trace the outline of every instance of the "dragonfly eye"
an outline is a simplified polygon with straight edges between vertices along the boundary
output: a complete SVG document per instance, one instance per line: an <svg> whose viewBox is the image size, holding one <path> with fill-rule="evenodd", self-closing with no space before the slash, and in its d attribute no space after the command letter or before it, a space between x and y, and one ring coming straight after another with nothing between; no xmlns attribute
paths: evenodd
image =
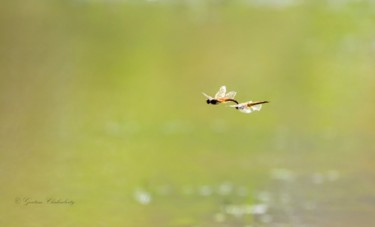
<svg viewBox="0 0 375 227"><path fill-rule="evenodd" d="M207 104L210 104L210 100L208 99L206 100Z"/></svg>

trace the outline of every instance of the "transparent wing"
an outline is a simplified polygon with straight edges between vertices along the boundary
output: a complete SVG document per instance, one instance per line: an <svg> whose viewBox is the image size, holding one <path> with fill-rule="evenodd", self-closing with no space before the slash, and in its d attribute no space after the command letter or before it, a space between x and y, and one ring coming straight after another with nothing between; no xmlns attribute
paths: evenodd
<svg viewBox="0 0 375 227"><path fill-rule="evenodd" d="M243 108L238 108L239 111L244 113L248 113L247 114L252 112L254 111L250 108L246 106L243 106Z"/></svg>
<svg viewBox="0 0 375 227"><path fill-rule="evenodd" d="M247 106L253 110L256 111L260 111L262 107L262 105L263 103L267 103L268 102L256 102L254 103L250 101L251 102L248 102Z"/></svg>
<svg viewBox="0 0 375 227"><path fill-rule="evenodd" d="M238 103L240 104L229 105L229 107L238 108L238 109L242 109L246 107L247 107L247 103Z"/></svg>
<svg viewBox="0 0 375 227"><path fill-rule="evenodd" d="M216 99L220 98L224 98L225 96L226 90L226 86L222 86L222 88L221 86L219 90L216 94L215 97Z"/></svg>
<svg viewBox="0 0 375 227"><path fill-rule="evenodd" d="M202 92L202 93L205 97L209 99L214 99L212 97Z"/></svg>
<svg viewBox="0 0 375 227"><path fill-rule="evenodd" d="M251 113L253 110L246 105L249 103L242 103L235 105L231 105L229 106L235 108L241 112L246 113Z"/></svg>
<svg viewBox="0 0 375 227"><path fill-rule="evenodd" d="M262 104L256 104L258 105L254 105L250 107L252 110L256 111L260 111L262 106Z"/></svg>
<svg viewBox="0 0 375 227"><path fill-rule="evenodd" d="M225 93L225 98L234 99L234 98L236 94L236 92L235 91L232 91L228 92L226 95Z"/></svg>

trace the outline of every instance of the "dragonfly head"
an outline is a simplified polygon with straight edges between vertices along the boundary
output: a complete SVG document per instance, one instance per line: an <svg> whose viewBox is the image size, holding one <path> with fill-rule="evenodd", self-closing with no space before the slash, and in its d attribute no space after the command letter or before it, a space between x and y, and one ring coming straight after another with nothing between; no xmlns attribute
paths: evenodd
<svg viewBox="0 0 375 227"><path fill-rule="evenodd" d="M219 101L215 99L209 99L205 102L207 102L207 104L211 104L215 105L219 103Z"/></svg>

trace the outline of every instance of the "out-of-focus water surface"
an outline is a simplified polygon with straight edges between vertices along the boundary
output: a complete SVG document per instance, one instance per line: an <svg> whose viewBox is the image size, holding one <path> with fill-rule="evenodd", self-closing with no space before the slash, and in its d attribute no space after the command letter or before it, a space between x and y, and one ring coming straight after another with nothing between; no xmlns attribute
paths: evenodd
<svg viewBox="0 0 375 227"><path fill-rule="evenodd" d="M369 226L374 223L375 201L375 143L375 63L375 4L372 0L319 1L305 0L167 1L95 0L33 1L9 1L0 8L2 34L0 38L0 132L1 226L267 226ZM269 100L262 110L248 115L227 107L207 105L201 91L213 95L222 84L230 90L236 90L238 101Z"/></svg>

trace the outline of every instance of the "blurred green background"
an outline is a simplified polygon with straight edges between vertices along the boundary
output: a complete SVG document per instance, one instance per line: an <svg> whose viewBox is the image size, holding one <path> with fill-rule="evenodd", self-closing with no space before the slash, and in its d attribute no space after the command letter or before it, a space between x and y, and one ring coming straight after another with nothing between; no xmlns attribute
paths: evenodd
<svg viewBox="0 0 375 227"><path fill-rule="evenodd" d="M369 226L374 223L375 201L375 157L374 153L375 107L375 5L373 1L295 0L206 0L162 1L88 0L46 1L5 1L0 8L1 35L0 40L0 168L1 177L0 226L331 226ZM270 100L261 110L248 115L227 107L207 105L201 91L213 96L221 85L238 92L236 98L240 101ZM266 212L256 212L256 204L268 207ZM241 212L240 206L249 208Z"/></svg>

